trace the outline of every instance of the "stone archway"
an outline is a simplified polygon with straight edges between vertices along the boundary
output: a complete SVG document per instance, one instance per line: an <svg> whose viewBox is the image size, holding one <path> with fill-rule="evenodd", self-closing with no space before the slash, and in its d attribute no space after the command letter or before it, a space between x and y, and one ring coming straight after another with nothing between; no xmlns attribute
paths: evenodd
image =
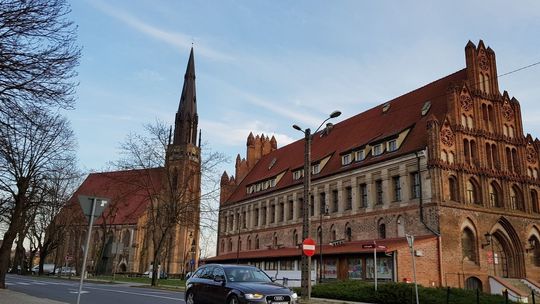
<svg viewBox="0 0 540 304"><path fill-rule="evenodd" d="M525 278L524 255L523 248L518 236L514 229L508 220L501 218L495 226L491 237L492 244L491 248L494 253L494 271L496 276L511 278Z"/></svg>

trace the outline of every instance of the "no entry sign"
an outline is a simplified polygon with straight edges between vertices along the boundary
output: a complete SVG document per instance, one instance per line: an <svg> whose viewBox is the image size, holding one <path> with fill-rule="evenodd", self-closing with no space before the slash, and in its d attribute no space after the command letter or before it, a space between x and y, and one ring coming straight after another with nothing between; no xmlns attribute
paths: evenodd
<svg viewBox="0 0 540 304"><path fill-rule="evenodd" d="M305 255L310 257L314 255L316 247L314 239L308 238L303 241L302 249L303 247L303 252Z"/></svg>

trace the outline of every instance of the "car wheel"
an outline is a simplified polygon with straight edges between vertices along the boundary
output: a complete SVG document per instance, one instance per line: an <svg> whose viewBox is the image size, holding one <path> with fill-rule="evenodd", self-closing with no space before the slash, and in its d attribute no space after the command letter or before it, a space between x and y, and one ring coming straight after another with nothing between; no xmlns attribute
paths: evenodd
<svg viewBox="0 0 540 304"><path fill-rule="evenodd" d="M229 297L227 304L239 304L239 300L238 300L237 296L233 295Z"/></svg>
<svg viewBox="0 0 540 304"><path fill-rule="evenodd" d="M189 304L195 304L196 302L195 303L194 293L192 292L188 292L186 299L186 303Z"/></svg>

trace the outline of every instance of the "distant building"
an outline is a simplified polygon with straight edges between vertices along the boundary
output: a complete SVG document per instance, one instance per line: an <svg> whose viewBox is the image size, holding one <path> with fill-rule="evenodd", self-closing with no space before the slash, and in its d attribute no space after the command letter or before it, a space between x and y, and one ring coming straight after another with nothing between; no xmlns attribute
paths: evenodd
<svg viewBox="0 0 540 304"><path fill-rule="evenodd" d="M540 141L523 132L520 104L517 99L499 90L495 53L481 41L477 46L470 41L465 48L466 67L454 73L352 117L312 136L312 186L310 205L311 235L318 243L313 265L312 280L346 279L373 280L375 266L380 280L412 281L411 257L405 235L415 235L417 276L420 283L427 286L454 286L496 291L503 284L520 284L508 279L531 279L540 282L540 214L538 199L540 184L538 177ZM281 278L287 278L290 285L299 285L301 249L304 141L300 140L278 149L274 138L248 135L246 159L237 158L235 175L222 174L217 254L207 262L231 262L252 263ZM367 247L374 243L382 246L377 252L377 266L374 265L373 250ZM420 56L438 56L427 53ZM322 268L319 263L322 252Z"/></svg>
<svg viewBox="0 0 540 304"><path fill-rule="evenodd" d="M122 272L135 272L142 273L150 270L154 260L152 236L149 230L151 218L148 212L153 212L151 207L169 198L163 196L170 195L169 187L178 187L176 193L182 193L178 208L183 208L189 202L189 218L182 221L168 232L165 241L163 258L160 263L161 269L169 274L184 274L198 265L199 251L199 227L201 186L200 181L200 148L197 144L198 117L196 103L194 54L192 49L189 58L179 108L176 114L174 133L168 145L164 167L132 170L95 173L90 174L80 186L69 202L61 216L75 216L77 220L63 242L51 257L56 265L73 264L80 270L82 257L81 245L84 244L87 222L82 215L78 200L79 195L108 198L111 200L101 217L96 220L93 228L89 258L89 270L101 273Z"/></svg>

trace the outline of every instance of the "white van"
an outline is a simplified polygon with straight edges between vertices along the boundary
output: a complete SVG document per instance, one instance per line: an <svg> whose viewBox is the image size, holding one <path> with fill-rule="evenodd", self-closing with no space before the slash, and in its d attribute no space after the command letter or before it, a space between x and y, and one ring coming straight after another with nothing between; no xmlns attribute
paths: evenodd
<svg viewBox="0 0 540 304"><path fill-rule="evenodd" d="M44 264L43 267L43 274L49 275L54 273L55 265L56 264ZM38 274L39 272L39 265L37 265L32 268L32 274Z"/></svg>

